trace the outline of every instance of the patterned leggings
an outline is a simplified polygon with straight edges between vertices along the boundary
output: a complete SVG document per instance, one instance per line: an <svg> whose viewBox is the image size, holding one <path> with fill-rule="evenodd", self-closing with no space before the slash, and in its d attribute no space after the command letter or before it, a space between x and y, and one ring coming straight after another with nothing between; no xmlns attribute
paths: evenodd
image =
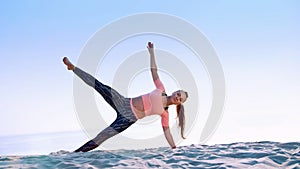
<svg viewBox="0 0 300 169"><path fill-rule="evenodd" d="M110 87L106 85L103 84L96 79L92 76L87 73L76 67L74 71L75 74L79 77L87 84L92 87L98 92L99 92L109 105L116 111L117 115L117 117L115 121L109 126L99 133L96 137L85 144L75 151L76 152L86 152L91 150L97 147L101 144L106 140L110 138L123 131L136 122L137 120L131 109L130 103L130 99L126 98Z"/></svg>

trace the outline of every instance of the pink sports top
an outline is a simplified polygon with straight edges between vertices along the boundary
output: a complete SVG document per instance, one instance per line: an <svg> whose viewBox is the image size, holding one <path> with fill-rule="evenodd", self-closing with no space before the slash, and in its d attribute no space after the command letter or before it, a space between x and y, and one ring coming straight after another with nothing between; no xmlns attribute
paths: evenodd
<svg viewBox="0 0 300 169"><path fill-rule="evenodd" d="M163 106L162 99L162 94L165 90L165 89L160 79L156 79L154 82L156 89L151 92L147 94L142 95L142 99L144 107L145 115L146 116L155 115L159 115L161 116L161 120L162 126L169 126L169 118L168 111L165 110ZM133 111L136 117L139 118L134 110L132 103L132 98L131 100L131 108Z"/></svg>

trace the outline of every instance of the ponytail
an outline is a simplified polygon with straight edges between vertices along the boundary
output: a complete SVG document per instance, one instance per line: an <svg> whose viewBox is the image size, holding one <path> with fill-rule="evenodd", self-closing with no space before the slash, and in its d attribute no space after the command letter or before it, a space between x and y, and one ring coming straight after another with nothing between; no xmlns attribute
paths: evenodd
<svg viewBox="0 0 300 169"><path fill-rule="evenodd" d="M185 115L184 106L182 104L178 104L176 107L177 115L177 117L179 121L178 127L179 126L181 130L181 136L184 140L185 139L184 135L182 134L184 134L185 124Z"/></svg>

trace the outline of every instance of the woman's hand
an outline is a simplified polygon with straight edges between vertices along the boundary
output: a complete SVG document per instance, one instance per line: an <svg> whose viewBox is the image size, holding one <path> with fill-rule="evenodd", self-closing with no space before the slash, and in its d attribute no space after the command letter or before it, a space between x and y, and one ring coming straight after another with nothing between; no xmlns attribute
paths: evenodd
<svg viewBox="0 0 300 169"><path fill-rule="evenodd" d="M154 47L153 43L149 42L148 41L148 46L147 47L150 54L150 55L154 55Z"/></svg>

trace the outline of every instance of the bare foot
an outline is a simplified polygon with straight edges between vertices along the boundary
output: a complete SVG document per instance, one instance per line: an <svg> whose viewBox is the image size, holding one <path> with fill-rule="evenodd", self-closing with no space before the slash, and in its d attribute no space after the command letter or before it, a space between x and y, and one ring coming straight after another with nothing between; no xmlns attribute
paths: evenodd
<svg viewBox="0 0 300 169"><path fill-rule="evenodd" d="M71 63L67 57L64 57L63 60L64 64L67 65L68 70L74 70L75 68L75 66Z"/></svg>

